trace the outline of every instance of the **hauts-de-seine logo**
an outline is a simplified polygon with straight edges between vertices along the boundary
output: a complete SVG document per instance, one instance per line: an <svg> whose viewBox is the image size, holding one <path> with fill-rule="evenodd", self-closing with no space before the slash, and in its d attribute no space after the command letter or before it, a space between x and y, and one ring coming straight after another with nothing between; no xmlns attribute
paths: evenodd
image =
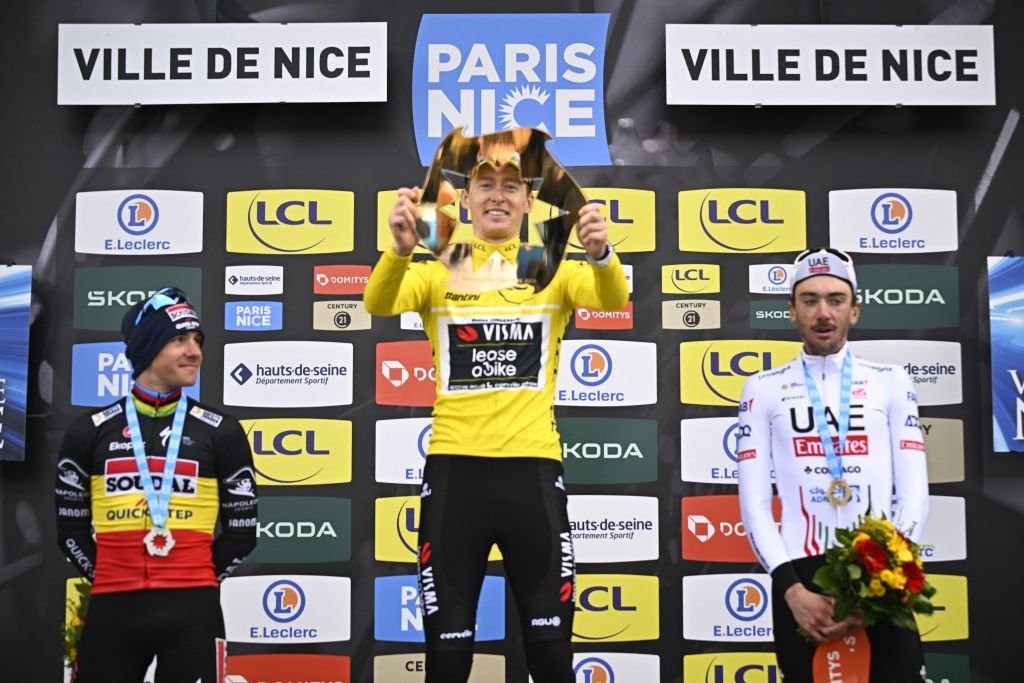
<svg viewBox="0 0 1024 683"><path fill-rule="evenodd" d="M289 623L299 618L305 609L306 602L305 594L299 584L290 580L283 579L271 583L264 592L263 599L263 608L266 615L275 622L282 623Z"/></svg>
<svg viewBox="0 0 1024 683"><path fill-rule="evenodd" d="M454 128L465 128L470 135L520 127L533 127L547 131L556 139L549 147L563 165L610 165L604 119L603 68L609 14L426 14L421 20L414 54L412 80L412 99L414 128L421 164L429 164L442 137Z"/></svg>
<svg viewBox="0 0 1024 683"><path fill-rule="evenodd" d="M913 208L908 199L902 195L894 192L887 192L876 198L871 207L871 219L876 228L887 234L897 234L904 231L910 226L913 216Z"/></svg>
<svg viewBox="0 0 1024 683"><path fill-rule="evenodd" d="M159 208L155 200L145 194L138 193L127 196L120 204L117 211L117 218L119 226L127 233L134 236L140 236L148 233L156 227L160 216Z"/></svg>
<svg viewBox="0 0 1024 683"><path fill-rule="evenodd" d="M574 354L571 360L571 367L574 378L584 386L597 386L606 381L612 372L612 360L610 354L601 346L594 344L581 346Z"/></svg>

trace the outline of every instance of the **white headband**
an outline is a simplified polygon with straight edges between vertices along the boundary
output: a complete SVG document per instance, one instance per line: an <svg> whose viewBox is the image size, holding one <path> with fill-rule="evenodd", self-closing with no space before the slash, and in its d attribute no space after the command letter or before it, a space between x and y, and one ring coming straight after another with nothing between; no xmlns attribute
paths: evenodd
<svg viewBox="0 0 1024 683"><path fill-rule="evenodd" d="M857 287L856 276L852 260L844 254L845 259L837 254L823 248L809 253L801 254L797 261L791 291L795 291L797 284L808 278L820 275L829 275L848 282L856 293Z"/></svg>

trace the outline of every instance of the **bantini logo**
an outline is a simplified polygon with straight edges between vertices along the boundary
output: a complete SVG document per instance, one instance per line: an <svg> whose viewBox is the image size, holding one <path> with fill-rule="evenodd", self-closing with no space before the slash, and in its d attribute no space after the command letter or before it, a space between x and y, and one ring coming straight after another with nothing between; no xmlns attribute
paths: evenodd
<svg viewBox="0 0 1024 683"><path fill-rule="evenodd" d="M265 590L263 597L263 609L267 616L274 621L280 623L289 623L300 617L306 605L306 598L300 586L294 581L282 579L274 582Z"/></svg>
<svg viewBox="0 0 1024 683"><path fill-rule="evenodd" d="M764 587L759 582L752 579L739 579L731 584L725 593L725 604L730 614L737 619L743 621L754 621L763 615L768 605L768 594Z"/></svg>
<svg viewBox="0 0 1024 683"><path fill-rule="evenodd" d="M118 207L117 218L119 225L126 233L137 236L146 234L155 228L159 219L159 210L155 200L144 194L132 194L125 198Z"/></svg>

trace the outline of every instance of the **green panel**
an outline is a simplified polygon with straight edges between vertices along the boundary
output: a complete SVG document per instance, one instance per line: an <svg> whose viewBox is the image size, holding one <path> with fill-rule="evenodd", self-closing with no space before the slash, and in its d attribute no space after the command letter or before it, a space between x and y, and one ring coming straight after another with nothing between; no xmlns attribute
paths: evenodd
<svg viewBox="0 0 1024 683"><path fill-rule="evenodd" d="M114 267L80 268L75 271L73 324L76 329L91 330L120 331L121 321L124 314L134 303L148 298L150 294L166 286L174 286L184 291L189 297L197 312L201 315L202 272L200 268L186 267L126 266Z"/></svg>
<svg viewBox="0 0 1024 683"><path fill-rule="evenodd" d="M347 561L351 559L351 500L343 498L292 496L279 496L261 497L259 504L258 545L246 561L265 563L313 563Z"/></svg>
<svg viewBox="0 0 1024 683"><path fill-rule="evenodd" d="M571 484L603 484L657 481L657 424L656 420L611 418L560 418L558 422L563 448L563 461L567 482Z"/></svg>

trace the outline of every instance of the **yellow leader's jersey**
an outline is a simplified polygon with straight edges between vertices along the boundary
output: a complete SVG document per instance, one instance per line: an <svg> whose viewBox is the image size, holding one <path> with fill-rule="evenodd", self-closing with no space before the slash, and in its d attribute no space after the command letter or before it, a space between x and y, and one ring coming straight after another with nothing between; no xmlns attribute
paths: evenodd
<svg viewBox="0 0 1024 683"><path fill-rule="evenodd" d="M368 282L364 296L366 309L374 315L388 316L411 311L419 312L433 351L436 386L432 433L428 453L493 457L537 457L561 460L561 445L554 417L554 397L561 339L575 306L612 311L626 306L629 289L618 257L613 252L603 266L577 260L564 260L551 283L539 292L526 285L472 294L447 289L449 270L436 260L414 262L389 248L383 253ZM491 258L504 258L514 263L519 251L519 239L496 245L475 239L473 253L475 269Z"/></svg>

